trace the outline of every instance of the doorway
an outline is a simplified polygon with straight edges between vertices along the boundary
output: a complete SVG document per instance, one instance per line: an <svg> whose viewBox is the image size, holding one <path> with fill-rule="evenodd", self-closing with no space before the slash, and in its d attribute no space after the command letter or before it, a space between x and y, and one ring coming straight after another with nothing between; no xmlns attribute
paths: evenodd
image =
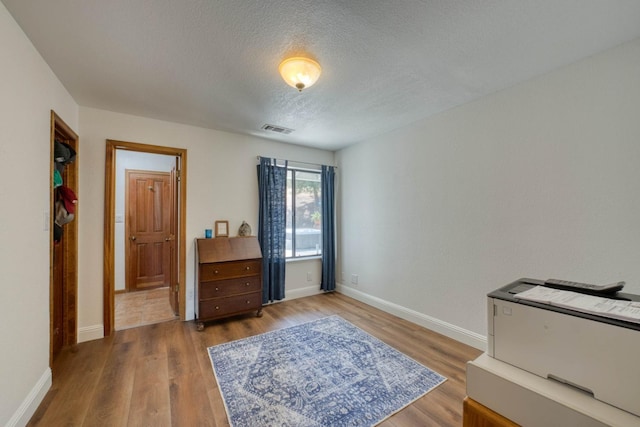
<svg viewBox="0 0 640 427"><path fill-rule="evenodd" d="M79 209L75 209L75 219L61 226L54 223L56 197L62 184L78 193L78 161L73 161L62 167L62 172L58 171L58 176L62 182L56 183L54 178L50 184L50 213L48 223L50 238L49 264L50 268L50 351L49 358L50 366L63 347L77 344L77 287L78 279L77 272L78 236L77 219ZM56 141L64 144L77 154L79 145L79 136L51 109L50 142L50 177L56 177Z"/></svg>
<svg viewBox="0 0 640 427"><path fill-rule="evenodd" d="M122 301L134 300L138 310L158 310L150 308L152 304L170 304L172 312L185 319L185 253L186 169L186 150L182 149L119 141L107 140L106 150L105 212L104 313L104 335L108 337L116 328L116 293L120 314ZM133 202L137 207L124 209ZM140 208L146 209L146 213L141 213ZM131 215L135 210L137 217Z"/></svg>

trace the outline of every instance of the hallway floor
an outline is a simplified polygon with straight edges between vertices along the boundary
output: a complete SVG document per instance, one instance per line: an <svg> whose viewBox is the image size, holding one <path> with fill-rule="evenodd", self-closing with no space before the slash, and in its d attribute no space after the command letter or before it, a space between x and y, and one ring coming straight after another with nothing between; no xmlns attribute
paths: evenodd
<svg viewBox="0 0 640 427"><path fill-rule="evenodd" d="M123 293L119 293L115 295L115 330L120 330L177 319L172 310L169 301L169 289L165 287L151 290Z"/></svg>

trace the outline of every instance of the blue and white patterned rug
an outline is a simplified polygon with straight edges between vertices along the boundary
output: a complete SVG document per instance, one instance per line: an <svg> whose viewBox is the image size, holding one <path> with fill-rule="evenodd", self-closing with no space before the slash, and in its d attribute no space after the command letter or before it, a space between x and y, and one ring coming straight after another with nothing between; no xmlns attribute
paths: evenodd
<svg viewBox="0 0 640 427"><path fill-rule="evenodd" d="M370 335L338 316L333 316L208 348L212 364L224 401L230 425L234 427L286 426L290 427L341 426L373 426L405 407L445 381L443 377Z"/></svg>

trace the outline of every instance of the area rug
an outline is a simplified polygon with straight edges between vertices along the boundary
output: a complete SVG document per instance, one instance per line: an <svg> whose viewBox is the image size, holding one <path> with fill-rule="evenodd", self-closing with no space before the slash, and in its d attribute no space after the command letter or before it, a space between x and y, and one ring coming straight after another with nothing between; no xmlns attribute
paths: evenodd
<svg viewBox="0 0 640 427"><path fill-rule="evenodd" d="M333 316L208 348L214 372L223 397L230 425L236 427L285 426L289 427L344 426L374 426L446 381L444 377L429 369L351 324L339 316Z"/></svg>

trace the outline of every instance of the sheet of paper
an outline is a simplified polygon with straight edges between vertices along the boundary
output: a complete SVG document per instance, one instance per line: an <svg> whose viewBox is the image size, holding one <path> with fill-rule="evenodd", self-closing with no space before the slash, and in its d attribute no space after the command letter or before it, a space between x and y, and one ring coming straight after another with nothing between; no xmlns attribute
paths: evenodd
<svg viewBox="0 0 640 427"><path fill-rule="evenodd" d="M542 286L537 286L526 291L521 292L515 295L516 298L524 299L537 302L565 308L577 311L636 323L640 323L640 303L583 294L571 291L554 289Z"/></svg>

